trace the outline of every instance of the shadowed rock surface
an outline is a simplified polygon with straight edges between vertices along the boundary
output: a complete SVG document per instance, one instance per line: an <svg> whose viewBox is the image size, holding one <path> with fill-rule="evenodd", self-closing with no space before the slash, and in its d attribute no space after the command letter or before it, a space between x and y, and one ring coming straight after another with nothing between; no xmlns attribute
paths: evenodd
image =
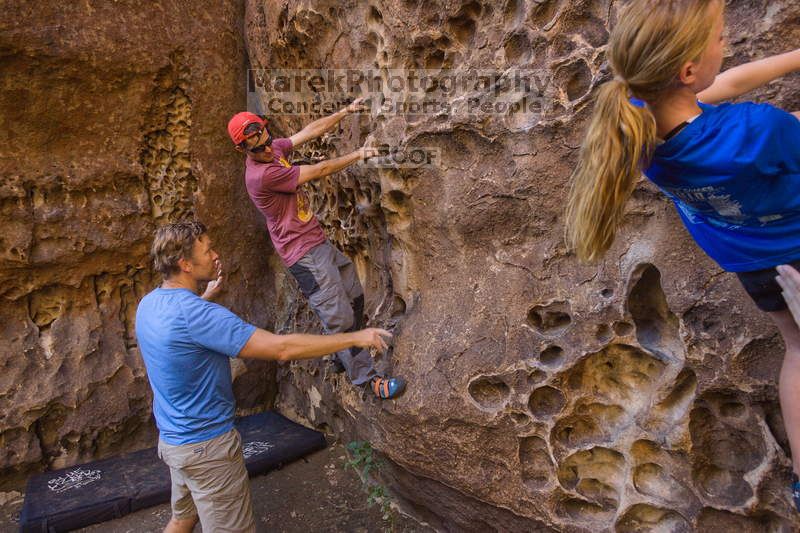
<svg viewBox="0 0 800 533"><path fill-rule="evenodd" d="M4 135L0 163L0 391L1 490L22 481L26 472L63 466L129 449L152 446L156 435L151 416L151 393L135 341L134 320L138 300L160 280L151 270L148 251L154 229L161 224L196 215L207 224L226 265L228 289L223 302L259 325L272 324L274 313L268 240L243 188L240 159L231 148L224 127L229 116L244 104L244 52L241 24L245 9L234 2L166 2L135 2L4 3L0 25L0 109ZM234 372L240 408L248 409L271 402L275 392L274 365L235 362Z"/></svg>
<svg viewBox="0 0 800 533"><path fill-rule="evenodd" d="M277 408L291 417L339 436L368 440L386 456L385 481L405 507L439 529L486 531L706 531L712 528L791 531L800 526L789 500L787 444L778 407L776 383L783 347L776 330L751 302L733 275L721 272L692 242L666 198L644 180L636 190L618 241L599 265L581 265L564 250L562 214L570 176L590 110L592 90L609 77L603 48L618 10L617 1L418 2L413 0L340 3L322 0L293 3L249 0L241 5L159 3L146 13L136 4L66 6L13 9L2 21L3 116L9 136L2 159L0 273L3 374L0 378L4 481L8 485L27 469L57 466L152 442L148 387L133 339L131 318L137 300L157 282L147 266L146 251L154 225L194 212L209 225L230 273L225 303L257 324L282 332L317 329L319 325L272 252L260 218L243 192L242 166L224 133L226 118L244 105L245 61L251 68L451 69L533 69L546 74L546 104L536 122L512 113L480 117L387 114L346 118L338 131L297 151L294 158L307 162L347 152L364 144L438 148L438 167L392 169L357 166L310 185L315 209L331 240L353 259L367 292L366 308L371 324L395 328L394 348L378 364L409 380L407 393L396 402L377 402L320 362L295 363L277 368ZM729 66L800 46L800 10L793 2L728 2ZM275 366L236 369L239 404L248 409L272 402ZM800 110L796 73L749 95L791 110ZM318 115L273 116L274 132L288 135Z"/></svg>

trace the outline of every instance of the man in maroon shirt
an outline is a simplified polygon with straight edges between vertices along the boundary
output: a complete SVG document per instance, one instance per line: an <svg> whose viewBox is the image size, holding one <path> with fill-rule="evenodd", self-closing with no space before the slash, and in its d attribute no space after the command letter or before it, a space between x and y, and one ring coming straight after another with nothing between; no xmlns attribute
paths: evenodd
<svg viewBox="0 0 800 533"><path fill-rule="evenodd" d="M282 261L298 282L299 286L328 333L346 332L361 329L363 322L364 293L352 262L328 241L310 206L306 192L302 186L306 182L325 177L376 154L370 149L365 147L343 156L310 165L296 166L288 162L288 155L294 147L320 136L333 128L347 115L364 109L359 98L347 107L329 116L316 120L288 138L272 138L265 118L248 112L237 113L228 123L228 132L237 149L247 155L245 179L250 198L265 217L271 240ZM357 348L336 352L335 356L354 385L368 385L376 396L384 399L393 398L402 393L406 383L400 378L377 375L369 351Z"/></svg>

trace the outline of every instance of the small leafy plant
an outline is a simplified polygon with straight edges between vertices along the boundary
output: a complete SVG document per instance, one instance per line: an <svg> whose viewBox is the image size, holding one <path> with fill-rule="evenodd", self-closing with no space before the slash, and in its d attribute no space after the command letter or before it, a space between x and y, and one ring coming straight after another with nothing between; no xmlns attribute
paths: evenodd
<svg viewBox="0 0 800 533"><path fill-rule="evenodd" d="M394 531L395 516L392 507L392 502L385 487L377 482L371 477L371 473L380 471L381 463L375 459L373 449L369 441L351 441L346 447L349 453L349 458L345 465L353 468L358 474L364 486L364 490L367 494L367 502L368 506L379 504L382 517L386 525L383 531L390 532Z"/></svg>

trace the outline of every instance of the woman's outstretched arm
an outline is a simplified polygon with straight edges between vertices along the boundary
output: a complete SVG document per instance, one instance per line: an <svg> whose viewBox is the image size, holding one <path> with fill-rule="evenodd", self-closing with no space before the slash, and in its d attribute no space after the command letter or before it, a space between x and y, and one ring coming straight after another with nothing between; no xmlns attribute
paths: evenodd
<svg viewBox="0 0 800 533"><path fill-rule="evenodd" d="M705 103L716 103L734 98L746 93L789 73L800 69L800 48L796 50L733 67L719 74L711 86L697 94L698 100Z"/></svg>

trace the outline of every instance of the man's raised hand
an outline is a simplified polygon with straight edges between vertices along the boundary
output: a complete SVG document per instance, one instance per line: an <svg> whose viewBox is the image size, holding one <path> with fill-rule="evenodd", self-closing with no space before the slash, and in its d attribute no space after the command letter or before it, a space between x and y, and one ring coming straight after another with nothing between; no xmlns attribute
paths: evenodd
<svg viewBox="0 0 800 533"><path fill-rule="evenodd" d="M209 282L202 296L203 299L211 301L215 299L222 292L223 286L223 276L221 264L218 259L215 263L217 270L217 278Z"/></svg>
<svg viewBox="0 0 800 533"><path fill-rule="evenodd" d="M364 146L358 150L360 160L364 161L370 158L376 157L380 155L380 151L376 148L372 147Z"/></svg>
<svg viewBox="0 0 800 533"><path fill-rule="evenodd" d="M358 97L350 104L346 107L346 111L350 114L355 113L367 111L368 107L364 103L364 97Z"/></svg>
<svg viewBox="0 0 800 533"><path fill-rule="evenodd" d="M362 348L374 348L380 352L385 351L388 347L386 341L392 338L392 334L386 330L378 328L367 328L353 333L355 334L355 345Z"/></svg>

